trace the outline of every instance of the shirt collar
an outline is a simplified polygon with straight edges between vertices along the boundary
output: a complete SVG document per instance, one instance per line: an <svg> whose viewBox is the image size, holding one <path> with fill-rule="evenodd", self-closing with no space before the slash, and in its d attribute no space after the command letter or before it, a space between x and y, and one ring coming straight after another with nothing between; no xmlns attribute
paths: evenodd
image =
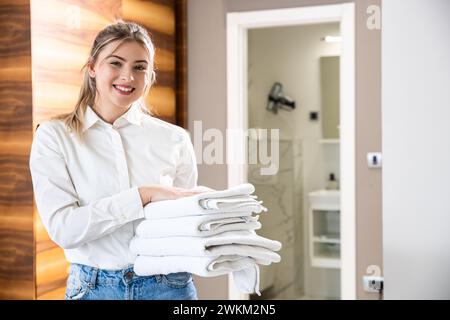
<svg viewBox="0 0 450 320"><path fill-rule="evenodd" d="M122 115L117 119L115 120L114 124L120 124L123 120L123 119L132 124L140 126L142 123L143 112L140 110L139 105L135 103ZM83 132L91 127L99 121L105 123L93 110L91 106L87 105L84 117L84 123Z"/></svg>

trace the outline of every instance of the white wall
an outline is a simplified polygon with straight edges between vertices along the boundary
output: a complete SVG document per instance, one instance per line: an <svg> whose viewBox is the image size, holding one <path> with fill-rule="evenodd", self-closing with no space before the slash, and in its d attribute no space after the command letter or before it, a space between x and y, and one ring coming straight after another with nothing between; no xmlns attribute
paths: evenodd
<svg viewBox="0 0 450 320"><path fill-rule="evenodd" d="M450 40L450 0L390 0L383 1L382 54L382 128L383 150L383 228L385 299L450 299L450 203L449 199L450 163Z"/></svg>

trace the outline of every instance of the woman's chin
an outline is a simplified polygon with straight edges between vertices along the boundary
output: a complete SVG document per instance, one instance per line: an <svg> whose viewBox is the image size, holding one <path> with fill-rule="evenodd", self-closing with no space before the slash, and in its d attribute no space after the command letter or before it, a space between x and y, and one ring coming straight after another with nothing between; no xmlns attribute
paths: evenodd
<svg viewBox="0 0 450 320"><path fill-rule="evenodd" d="M123 107L127 107L134 102L140 98L135 94L133 94L128 96L115 93L112 97L112 99L111 100L115 102L115 105Z"/></svg>
<svg viewBox="0 0 450 320"><path fill-rule="evenodd" d="M129 108L131 104L135 102L137 100L135 99L131 99L127 98L129 99L114 99L114 104L117 108L125 110Z"/></svg>

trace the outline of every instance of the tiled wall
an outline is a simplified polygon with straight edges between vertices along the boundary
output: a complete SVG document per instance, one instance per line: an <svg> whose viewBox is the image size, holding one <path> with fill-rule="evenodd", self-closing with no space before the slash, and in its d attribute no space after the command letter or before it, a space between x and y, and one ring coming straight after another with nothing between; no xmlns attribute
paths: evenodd
<svg viewBox="0 0 450 320"><path fill-rule="evenodd" d="M260 169L265 165L249 165L248 181L255 185L255 193L269 211L261 213L260 220L262 227L257 233L267 238L276 240L281 242L283 246L280 252L281 262L267 266L261 266L261 289L265 297L269 298L274 297L278 299L293 299L304 294L303 266L304 258L303 248L304 248L302 212L302 146L300 140L280 140L279 145L280 150L279 155L278 172L274 175L262 175Z"/></svg>

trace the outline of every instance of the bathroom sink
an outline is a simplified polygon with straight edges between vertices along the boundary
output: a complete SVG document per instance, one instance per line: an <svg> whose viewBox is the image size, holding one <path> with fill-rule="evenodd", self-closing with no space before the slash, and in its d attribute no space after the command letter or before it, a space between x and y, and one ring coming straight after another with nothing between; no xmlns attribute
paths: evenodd
<svg viewBox="0 0 450 320"><path fill-rule="evenodd" d="M309 193L309 197L310 205L314 207L333 207L338 208L340 204L340 191L338 190L328 190L323 189L315 191Z"/></svg>

